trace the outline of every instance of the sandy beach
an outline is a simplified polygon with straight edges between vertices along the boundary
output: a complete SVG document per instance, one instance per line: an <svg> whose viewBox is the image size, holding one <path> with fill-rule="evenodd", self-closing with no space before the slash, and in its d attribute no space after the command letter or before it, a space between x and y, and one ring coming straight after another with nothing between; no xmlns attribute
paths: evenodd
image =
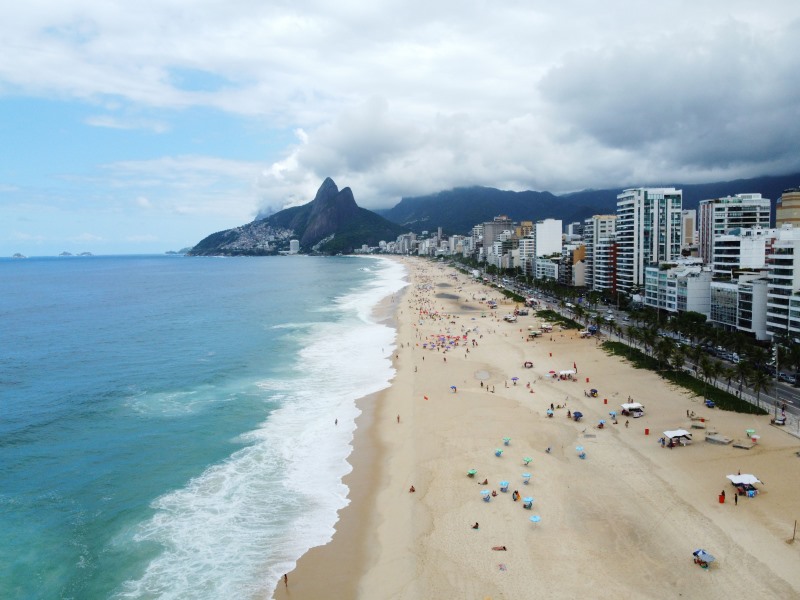
<svg viewBox="0 0 800 600"><path fill-rule="evenodd" d="M800 519L800 440L769 424L769 416L741 415L704 407L700 399L603 351L593 339L580 339L577 331L559 331L528 341L526 328L540 324L534 313L510 324L501 319L517 306L466 275L425 260L406 259L410 284L393 305L397 327L396 376L390 389L358 401L362 411L350 461L355 469L346 479L352 503L341 512L333 541L306 554L275 592L275 599L311 600L324 597L348 599L491 598L800 598L800 540L790 544L796 519ZM761 480L756 497L735 497L726 474L752 473ZM712 430L735 440L747 440L745 430L754 428L761 439L749 450L705 442L705 431ZM665 430L688 429L695 439L688 445L665 449L657 442ZM630 398L645 405L644 417L613 420L608 414ZM717 558L707 570L693 564L692 551L702 547ZM530 511L511 498L514 491L534 499ZM565 382L549 375L574 368L578 374ZM577 409L585 415L579 423L566 416ZM494 311L485 304L491 298L500 304ZM598 390L597 398L584 395L591 387ZM482 500L482 490L490 490L490 502ZM522 483L525 472L531 473L530 484ZM687 417L688 410L705 422Z"/></svg>

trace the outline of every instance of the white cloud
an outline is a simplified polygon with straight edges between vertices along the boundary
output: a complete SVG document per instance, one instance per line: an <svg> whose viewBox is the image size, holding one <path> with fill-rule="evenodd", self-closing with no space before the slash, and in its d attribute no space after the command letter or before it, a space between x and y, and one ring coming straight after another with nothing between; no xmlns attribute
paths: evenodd
<svg viewBox="0 0 800 600"><path fill-rule="evenodd" d="M147 209L152 207L152 204L149 199L143 196L140 196L136 198L135 202L137 206Z"/></svg>
<svg viewBox="0 0 800 600"><path fill-rule="evenodd" d="M146 119L130 119L114 117L107 115L95 115L85 119L85 123L92 126L126 130L144 129L152 131L156 133L163 133L169 130L169 125L163 122Z"/></svg>
<svg viewBox="0 0 800 600"><path fill-rule="evenodd" d="M407 1L256 3L249 0L142 0L135 3L99 3L95 0L33 0L0 5L0 92L86 100L110 113L88 117L86 122L96 127L166 131L167 123L136 117L157 106L179 109L213 108L251 120L254 129L295 129L298 141L284 149L280 160L227 160L210 156L179 156L115 162L102 169L111 204L123 198L129 208L145 197L151 209L184 216L216 214L227 222L252 216L258 206L272 210L309 201L325 175L353 188L358 204L369 207L387 206L407 195L472 184L557 191L654 181L697 181L800 170L798 93L800 85L800 3L790 0L756 4L742 0L627 2L512 3Z"/></svg>

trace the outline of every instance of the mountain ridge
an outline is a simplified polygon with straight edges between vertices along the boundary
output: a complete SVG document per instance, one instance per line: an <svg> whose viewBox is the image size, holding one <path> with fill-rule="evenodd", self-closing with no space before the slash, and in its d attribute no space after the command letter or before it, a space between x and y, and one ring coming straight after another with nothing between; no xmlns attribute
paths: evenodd
<svg viewBox="0 0 800 600"><path fill-rule="evenodd" d="M696 209L701 200L722 197L739 193L761 193L763 197L772 199L773 220L776 202L783 190L800 185L800 173L777 176L769 176L699 184L666 184L583 190L560 195L530 190L516 192L481 186L459 187L422 196L404 197L394 207L375 211L379 215L417 233L442 227L445 234L467 234L474 225L488 221L501 214L505 214L515 221L526 220L536 221L547 218L561 219L565 224L586 219L595 214L616 214L616 195L631 187L673 187L683 190L683 209Z"/></svg>
<svg viewBox="0 0 800 600"><path fill-rule="evenodd" d="M290 239L299 239L300 252L326 254L351 253L360 245L376 246L380 240L391 241L407 230L373 212L357 206L352 190L347 186L340 191L331 178L326 177L312 201L302 206L288 208L269 216L238 227L209 235L192 248L188 254L194 256L223 256L246 255L257 256L275 254L288 247Z"/></svg>

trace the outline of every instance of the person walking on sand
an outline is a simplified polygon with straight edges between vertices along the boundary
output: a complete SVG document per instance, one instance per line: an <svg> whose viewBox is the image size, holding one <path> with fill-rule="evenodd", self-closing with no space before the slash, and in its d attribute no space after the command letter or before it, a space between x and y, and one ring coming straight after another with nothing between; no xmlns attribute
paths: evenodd
<svg viewBox="0 0 800 600"><path fill-rule="evenodd" d="M734 502L735 506L738 506L738 493L735 493L734 498Z"/></svg>
<svg viewBox="0 0 800 600"><path fill-rule="evenodd" d="M397 418L397 422L399 425L400 421L400 416L398 413Z"/></svg>
<svg viewBox="0 0 800 600"><path fill-rule="evenodd" d="M286 588L288 588L288 578L287 574L284 574L283 578L284 582Z"/></svg>

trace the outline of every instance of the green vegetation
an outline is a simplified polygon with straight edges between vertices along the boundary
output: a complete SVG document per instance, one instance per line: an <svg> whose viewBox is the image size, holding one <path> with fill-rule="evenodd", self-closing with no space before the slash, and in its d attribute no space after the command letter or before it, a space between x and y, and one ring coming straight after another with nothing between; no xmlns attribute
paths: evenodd
<svg viewBox="0 0 800 600"><path fill-rule="evenodd" d="M567 329L581 329L582 327L580 324L573 320L563 316L556 312L551 310L540 310L536 312L537 316L554 324L560 325Z"/></svg>
<svg viewBox="0 0 800 600"><path fill-rule="evenodd" d="M610 354L624 357L636 368L648 369L659 373L661 377L670 382L689 391L702 398L706 398L707 382L702 381L684 371L672 369L662 370L662 362L655 357L620 342L605 341L601 347ZM712 398L717 408L740 413L763 415L768 413L762 409L725 391L714 389Z"/></svg>

